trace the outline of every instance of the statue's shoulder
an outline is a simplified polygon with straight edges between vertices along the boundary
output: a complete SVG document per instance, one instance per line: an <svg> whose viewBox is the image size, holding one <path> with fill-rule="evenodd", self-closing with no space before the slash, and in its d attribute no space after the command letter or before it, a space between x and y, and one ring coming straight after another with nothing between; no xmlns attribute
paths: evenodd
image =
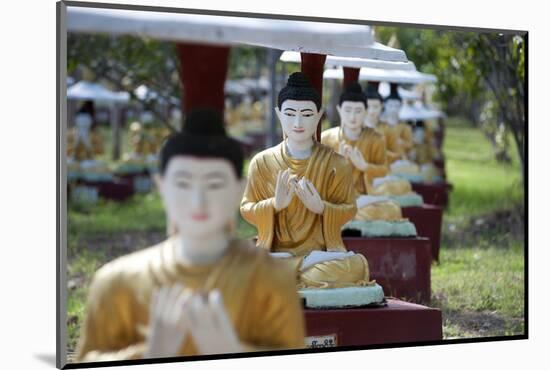
<svg viewBox="0 0 550 370"><path fill-rule="evenodd" d="M295 291L296 277L296 273L289 266L289 265L278 258L272 257L268 251L257 246L250 240L244 240L234 240L232 247L235 248L235 252L239 255L239 266L247 267L253 269L254 283L266 290L288 290Z"/></svg>
<svg viewBox="0 0 550 370"><path fill-rule="evenodd" d="M92 281L92 286L100 292L104 292L129 288L133 286L135 281L142 280L143 277L151 272L151 268L155 266L160 266L162 262L162 252L166 247L168 240L158 244L117 258L107 263L97 270Z"/></svg>
<svg viewBox="0 0 550 370"><path fill-rule="evenodd" d="M327 158L329 163L332 168L340 168L348 166L348 162L345 157L336 152L334 149L329 146L322 143L317 143L318 147L317 154L318 158Z"/></svg>
<svg viewBox="0 0 550 370"><path fill-rule="evenodd" d="M267 148L259 152L252 157L251 162L251 163L255 163L255 164L263 162L266 160L279 156L281 152L281 147L282 143L280 143L272 147L268 148Z"/></svg>
<svg viewBox="0 0 550 370"><path fill-rule="evenodd" d="M383 138L383 133L374 128L368 127L367 127L363 129L362 136L366 138L373 139L377 139L382 140Z"/></svg>

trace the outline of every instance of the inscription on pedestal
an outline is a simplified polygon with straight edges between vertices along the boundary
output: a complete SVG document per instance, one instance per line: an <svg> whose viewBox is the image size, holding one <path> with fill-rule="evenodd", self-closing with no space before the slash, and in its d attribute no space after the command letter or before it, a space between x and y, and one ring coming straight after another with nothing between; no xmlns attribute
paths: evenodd
<svg viewBox="0 0 550 370"><path fill-rule="evenodd" d="M314 336L310 336L306 337L305 341L307 349L308 348L323 348L336 347L337 345L337 334L328 334L330 335Z"/></svg>

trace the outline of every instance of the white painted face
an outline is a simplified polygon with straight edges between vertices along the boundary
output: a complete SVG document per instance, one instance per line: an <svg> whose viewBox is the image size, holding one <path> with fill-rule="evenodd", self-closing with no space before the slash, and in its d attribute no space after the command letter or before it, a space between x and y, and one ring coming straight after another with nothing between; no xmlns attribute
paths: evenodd
<svg viewBox="0 0 550 370"><path fill-rule="evenodd" d="M388 120L389 121L394 122L398 121L399 117L399 113L401 106L402 105L400 100L396 99L388 99L384 104L384 108L385 114Z"/></svg>
<svg viewBox="0 0 550 370"><path fill-rule="evenodd" d="M312 139L316 133L317 127L323 112L323 109L317 111L316 104L312 101L306 101L290 100L290 99L283 102L280 111L277 106L275 110L280 122L283 131L290 141L297 142L303 142Z"/></svg>
<svg viewBox="0 0 550 370"><path fill-rule="evenodd" d="M160 191L167 214L169 219L175 223L181 235L196 238L206 237L215 233L222 233L234 218L244 190L244 182L238 179L232 166L229 161L217 158L200 158L182 155L172 157L169 161L164 173L159 182Z"/></svg>
<svg viewBox="0 0 550 370"><path fill-rule="evenodd" d="M366 118L371 122L375 122L379 120L381 112L383 107L382 102L378 99L367 99L367 105Z"/></svg>
<svg viewBox="0 0 550 370"><path fill-rule="evenodd" d="M346 127L350 129L356 129L362 127L365 117L366 112L366 108L363 102L347 101L343 101L341 105L336 107L341 120L342 127Z"/></svg>

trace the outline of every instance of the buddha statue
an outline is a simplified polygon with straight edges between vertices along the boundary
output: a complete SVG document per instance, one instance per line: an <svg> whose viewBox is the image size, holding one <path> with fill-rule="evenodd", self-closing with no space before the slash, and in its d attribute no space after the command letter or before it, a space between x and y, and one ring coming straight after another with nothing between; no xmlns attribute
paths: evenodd
<svg viewBox="0 0 550 370"><path fill-rule="evenodd" d="M365 128L372 128L382 134L385 140L386 146L386 154L388 169L386 173L372 178L370 182L371 188L368 194L373 195L386 195L398 202L402 206L415 206L422 205L423 201L420 195L413 192L411 183L406 179L401 178L392 174L392 168L400 166L403 162L407 164L408 168L416 166L416 172L418 172L417 166L404 159L402 154L397 154L403 152L397 131L394 126L380 120L381 113L383 109L387 112L392 112L389 117L386 113L387 120L393 123L397 122L395 116L396 109L400 104L399 96L394 94L395 99L388 99L383 104L383 99L378 90L379 82L369 82L365 93L366 97L367 106L364 124ZM389 108L386 110L386 103L389 103Z"/></svg>
<svg viewBox="0 0 550 370"><path fill-rule="evenodd" d="M434 165L433 161L440 156L433 137L433 132L430 126L425 123L426 122L421 120L414 123L413 136L413 148L410 153L411 159L415 161L420 167L420 172L422 180L428 183L442 181L441 171Z"/></svg>
<svg viewBox="0 0 550 370"><path fill-rule="evenodd" d="M102 141L99 135L95 131L91 131L92 118L90 114L86 113L78 113L75 118L75 125L68 135L68 157L77 161L81 161L94 159L95 156L102 154L104 150Z"/></svg>
<svg viewBox="0 0 550 370"><path fill-rule="evenodd" d="M156 134L152 128L153 116L151 112L147 111L141 114L140 121L135 121L130 124L129 129L129 141L131 150L123 156L122 162L115 171L120 175L139 174L146 172L155 168L158 163L158 158L157 153L160 140L159 135Z"/></svg>
<svg viewBox="0 0 550 370"><path fill-rule="evenodd" d="M332 290L328 288L380 287L369 280L368 262L363 255L346 251L341 235L341 228L347 222L353 219L357 211L356 202L356 193L353 181L352 169L345 159L330 148L316 141L315 134L323 112L320 97L305 74L297 72L291 74L286 85L279 93L276 114L281 124L285 139L279 144L255 155L249 164L248 181L241 204L241 214L246 221L256 227L258 233L257 246L271 252L273 256L280 258L293 267L296 274L301 295L307 297L307 290ZM370 290L340 290L341 294L352 293L339 298L342 305L353 304L350 298L362 300L355 302L360 305L373 298L362 294ZM383 299L383 292L376 288L377 299Z"/></svg>
<svg viewBox="0 0 550 370"><path fill-rule="evenodd" d="M383 135L375 129L370 127L362 127L365 120L367 100L359 84L355 82L348 85L341 95L337 109L341 123L341 127L336 127L323 131L321 141L347 159L352 167L353 183L358 196L356 201L358 210L355 220L364 221L377 221L376 223L368 224L364 222L353 224L362 226L366 236L391 236L395 233L400 236L417 235L407 220L403 219L400 204L389 198L390 193L384 193L388 185L384 185L381 189L373 187L373 179L386 176L388 172L385 142ZM344 229L348 229L348 224Z"/></svg>
<svg viewBox="0 0 550 370"><path fill-rule="evenodd" d="M340 118L341 123L340 127L336 127L323 131L321 137L321 143L330 147L348 160L352 167L353 183L358 195L358 203L368 203L364 208L358 207L357 219L374 219L397 220L401 218L400 207L392 202L388 202L387 198L368 195L373 191L372 182L374 178L385 176L388 172L384 136L371 127L362 128L366 113L366 98L362 91L361 86L357 83L349 84L340 97L339 103L336 108ZM386 203L387 209L382 215L376 212L364 212L367 208L384 205L379 203ZM377 207L379 212L386 207Z"/></svg>
<svg viewBox="0 0 550 370"><path fill-rule="evenodd" d="M244 191L245 181L242 177L243 155L240 144L226 135L221 115L208 109L189 112L182 131L169 137L160 150L159 190L167 215L177 225L178 233L160 244L120 257L106 264L95 273L90 288L76 354L77 362L104 361L213 354L303 348L305 327L301 304L295 288L295 280L287 265L247 241L235 239L231 234L236 208Z"/></svg>
<svg viewBox="0 0 550 370"><path fill-rule="evenodd" d="M67 160L69 180L73 180L82 179L90 181L108 181L113 178L106 163L102 161L95 159L96 156L103 153L103 144L99 134L91 130L92 118L89 113L78 113L75 118L75 125L69 133L67 138L68 156Z"/></svg>

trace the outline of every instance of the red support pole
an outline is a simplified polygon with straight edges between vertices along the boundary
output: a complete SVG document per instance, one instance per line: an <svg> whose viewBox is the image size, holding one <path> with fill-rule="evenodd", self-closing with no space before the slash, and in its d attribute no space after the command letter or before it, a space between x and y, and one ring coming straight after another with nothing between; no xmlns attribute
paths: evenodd
<svg viewBox="0 0 550 370"><path fill-rule="evenodd" d="M305 53L301 53L301 71L309 77L310 81L313 86L317 91L322 101L323 93L323 78L324 66L326 58L326 55L320 54ZM317 130L317 140L320 141L321 131L321 124L319 124Z"/></svg>
<svg viewBox="0 0 550 370"><path fill-rule="evenodd" d="M360 69L359 68L345 67L343 69L344 75L343 84L344 90L350 83L354 82L358 81Z"/></svg>
<svg viewBox="0 0 550 370"><path fill-rule="evenodd" d="M186 112L199 107L210 107L218 110L223 113L225 104L224 99L224 86L227 74L230 47L208 45L192 43L177 43L177 50L180 62L180 76L183 87L182 100L182 110Z"/></svg>

